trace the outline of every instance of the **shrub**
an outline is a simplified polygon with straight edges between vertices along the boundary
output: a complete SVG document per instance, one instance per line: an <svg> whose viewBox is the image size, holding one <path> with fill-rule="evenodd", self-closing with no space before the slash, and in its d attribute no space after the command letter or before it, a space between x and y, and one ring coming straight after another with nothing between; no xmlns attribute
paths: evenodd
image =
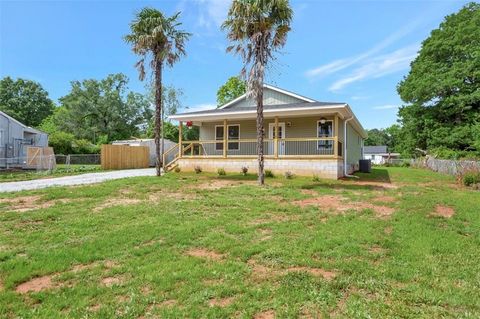
<svg viewBox="0 0 480 319"><path fill-rule="evenodd" d="M202 172L202 170L200 166L195 166L194 169L196 174L198 174Z"/></svg>
<svg viewBox="0 0 480 319"><path fill-rule="evenodd" d="M284 174L285 178L288 179L292 179L294 175L292 172L288 171L287 170Z"/></svg>
<svg viewBox="0 0 480 319"><path fill-rule="evenodd" d="M466 186L472 186L472 185L480 183L480 171L469 171L465 173L464 173L462 177L463 184Z"/></svg>
<svg viewBox="0 0 480 319"><path fill-rule="evenodd" d="M320 177L319 177L316 175L315 174L312 178L312 181L315 182L320 182Z"/></svg>
<svg viewBox="0 0 480 319"><path fill-rule="evenodd" d="M274 176L273 172L270 170L265 170L264 175L265 173L265 177L269 178L273 178Z"/></svg>
<svg viewBox="0 0 480 319"><path fill-rule="evenodd" d="M222 176L226 175L226 171L222 168L220 168L217 170L217 174L220 176Z"/></svg>
<svg viewBox="0 0 480 319"><path fill-rule="evenodd" d="M178 166L176 166L174 170L176 173L180 173L181 172L181 168Z"/></svg>
<svg viewBox="0 0 480 319"><path fill-rule="evenodd" d="M248 167L244 166L241 168L241 172L243 176L246 176L248 172Z"/></svg>

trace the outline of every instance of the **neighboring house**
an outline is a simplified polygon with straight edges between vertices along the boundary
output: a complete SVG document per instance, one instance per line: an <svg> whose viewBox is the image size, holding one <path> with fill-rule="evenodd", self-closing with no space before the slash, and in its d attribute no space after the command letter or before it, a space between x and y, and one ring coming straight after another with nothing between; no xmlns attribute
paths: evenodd
<svg viewBox="0 0 480 319"><path fill-rule="evenodd" d="M48 147L48 135L45 133L25 125L5 113L0 110L0 168L22 168L26 166L27 160L27 147L31 146L42 147Z"/></svg>
<svg viewBox="0 0 480 319"><path fill-rule="evenodd" d="M294 174L326 177L337 179L358 169L358 163L362 156L363 140L368 136L347 103L321 102L269 85L264 85L264 118L265 137L264 144L265 168L279 174L288 171ZM184 124L198 126L200 135L199 141L180 141L181 151L176 148L177 158L167 168L177 165L183 170L192 170L196 165L205 171L217 171L220 167L229 172L239 172L244 165L252 172L257 172L256 127L256 103L243 95L217 109L172 115L171 119L179 121L179 129Z"/></svg>
<svg viewBox="0 0 480 319"><path fill-rule="evenodd" d="M365 146L363 151L364 155L363 159L369 159L371 160L373 164L380 165L392 160L400 158L400 154L398 153L391 153L387 151L387 146Z"/></svg>
<svg viewBox="0 0 480 319"><path fill-rule="evenodd" d="M149 152L150 156L149 163L150 166L155 166L156 160L156 154L155 139L132 139L130 140L121 140L113 141L111 145L117 145L140 146L149 146ZM164 148L165 152L169 151L171 148L176 146L176 143L171 141L167 139L164 139ZM173 152L169 152L165 159L166 162L171 162L175 158L175 154Z"/></svg>

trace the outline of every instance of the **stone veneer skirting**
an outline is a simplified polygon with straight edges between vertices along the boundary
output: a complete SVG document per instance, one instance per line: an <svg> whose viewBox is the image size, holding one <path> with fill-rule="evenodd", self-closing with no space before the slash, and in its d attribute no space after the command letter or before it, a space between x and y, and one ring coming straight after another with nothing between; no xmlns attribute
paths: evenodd
<svg viewBox="0 0 480 319"><path fill-rule="evenodd" d="M308 176L317 176L322 178L337 179L343 176L343 160L339 159L265 159L265 169L270 170L275 174L282 174L288 171L295 175ZM217 172L218 169L222 168L228 173L240 173L242 167L247 166L250 173L257 173L258 162L256 158L230 158L226 159L220 158L181 158L177 160L178 166L184 171L193 171L196 165L206 172Z"/></svg>

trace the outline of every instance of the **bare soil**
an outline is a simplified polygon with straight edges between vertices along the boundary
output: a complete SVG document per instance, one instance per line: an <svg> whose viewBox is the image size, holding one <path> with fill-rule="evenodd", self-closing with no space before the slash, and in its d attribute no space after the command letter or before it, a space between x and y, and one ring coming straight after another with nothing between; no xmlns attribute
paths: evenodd
<svg viewBox="0 0 480 319"><path fill-rule="evenodd" d="M45 276L37 277L25 282L21 284L16 287L16 292L21 294L25 294L29 292L40 292L45 290L54 288L56 286L55 285L52 281L53 275L47 275Z"/></svg>
<svg viewBox="0 0 480 319"><path fill-rule="evenodd" d="M186 254L193 257L208 259L215 260L220 260L224 258L224 255L204 248L194 248L187 251Z"/></svg>
<svg viewBox="0 0 480 319"><path fill-rule="evenodd" d="M326 195L314 198L310 198L302 200L295 201L292 203L301 207L312 206L316 206L322 209L341 213L349 210L353 210L357 211L365 209L372 209L378 217L387 217L394 213L394 209L390 207L385 206L375 205L371 203L361 202L356 202L348 201L348 199L339 195Z"/></svg>
<svg viewBox="0 0 480 319"><path fill-rule="evenodd" d="M447 206L437 205L435 210L432 214L432 215L446 218L450 218L455 214L455 210L452 208Z"/></svg>
<svg viewBox="0 0 480 319"><path fill-rule="evenodd" d="M101 282L102 284L108 287L112 287L112 286L121 284L123 282L122 278L118 277L106 277L101 280Z"/></svg>
<svg viewBox="0 0 480 319"><path fill-rule="evenodd" d="M377 202L381 202L390 203L397 202L397 200L396 198L392 196L388 196L384 195L385 196L379 196L373 199L373 201Z"/></svg>
<svg viewBox="0 0 480 319"><path fill-rule="evenodd" d="M119 198L112 198L107 200L98 206L94 208L94 211L97 212L102 210L106 208L117 206L122 206L139 204L142 200L135 198L129 198L121 197Z"/></svg>
<svg viewBox="0 0 480 319"><path fill-rule="evenodd" d="M221 180L216 180L204 182L200 184L193 185L192 188L195 188L205 190L217 190L226 187L244 185L256 185L256 181L238 181L234 180L220 179Z"/></svg>
<svg viewBox="0 0 480 319"><path fill-rule="evenodd" d="M263 311L265 312L258 313L254 315L254 319L274 319L275 317L275 312L273 310L269 310L267 311Z"/></svg>
<svg viewBox="0 0 480 319"><path fill-rule="evenodd" d="M226 307L233 303L235 298L233 297L229 297L225 298L216 298L210 299L208 304L209 304L210 307Z"/></svg>
<svg viewBox="0 0 480 319"><path fill-rule="evenodd" d="M336 273L332 271L328 271L323 269L318 268L314 268L298 266L296 267L292 267L287 269L288 272L306 272L316 277L322 277L327 280L331 280L335 278L336 277Z"/></svg>

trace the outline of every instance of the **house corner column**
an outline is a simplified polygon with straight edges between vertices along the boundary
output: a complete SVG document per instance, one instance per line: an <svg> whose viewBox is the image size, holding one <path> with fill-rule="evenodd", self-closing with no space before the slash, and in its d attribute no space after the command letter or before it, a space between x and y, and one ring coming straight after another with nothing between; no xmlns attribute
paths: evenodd
<svg viewBox="0 0 480 319"><path fill-rule="evenodd" d="M334 157L338 159L339 157L338 143L338 139L339 133L338 135L339 130L338 123L339 123L338 118L338 114L336 113L334 117L334 153Z"/></svg>
<svg viewBox="0 0 480 319"><path fill-rule="evenodd" d="M274 158L278 158L278 128L279 120L277 115L275 118L274 136Z"/></svg>
<svg viewBox="0 0 480 319"><path fill-rule="evenodd" d="M182 129L183 125L182 121L179 121L179 130L178 128L179 134L178 150L179 149L178 157L182 157L182 147L183 149L182 142Z"/></svg>
<svg viewBox="0 0 480 319"><path fill-rule="evenodd" d="M224 128L223 141L223 157L226 158L227 158L227 136L228 132L227 125L227 120L225 119L223 124Z"/></svg>

